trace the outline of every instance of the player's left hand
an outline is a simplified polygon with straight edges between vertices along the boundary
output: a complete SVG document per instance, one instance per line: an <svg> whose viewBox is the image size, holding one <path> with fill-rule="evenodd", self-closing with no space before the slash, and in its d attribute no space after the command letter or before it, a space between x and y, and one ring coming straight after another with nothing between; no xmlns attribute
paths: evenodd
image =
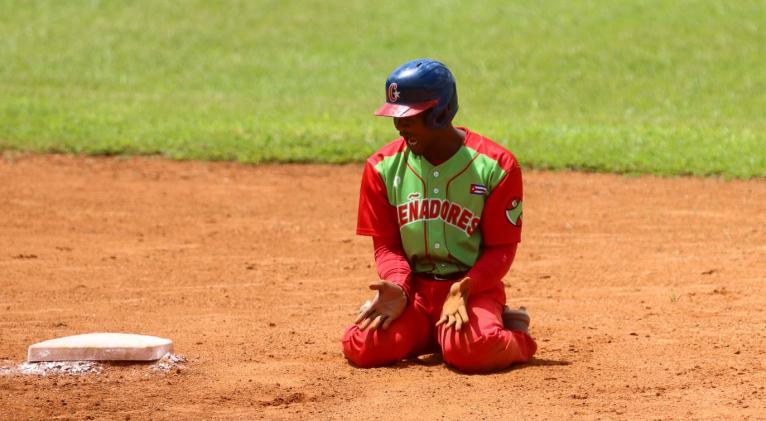
<svg viewBox="0 0 766 421"><path fill-rule="evenodd" d="M369 327L373 331L380 327L384 330L388 329L391 323L399 317L405 310L407 303L407 297L402 288L394 283L383 280L370 283L369 288L378 291L374 299L363 304L354 323L363 331Z"/></svg>
<svg viewBox="0 0 766 421"><path fill-rule="evenodd" d="M467 309L467 302L468 292L470 288L471 278L466 277L451 286L449 293L444 303L440 319L437 321L436 326L444 324L446 330L454 326L456 330L460 330L464 324L467 324L469 320Z"/></svg>

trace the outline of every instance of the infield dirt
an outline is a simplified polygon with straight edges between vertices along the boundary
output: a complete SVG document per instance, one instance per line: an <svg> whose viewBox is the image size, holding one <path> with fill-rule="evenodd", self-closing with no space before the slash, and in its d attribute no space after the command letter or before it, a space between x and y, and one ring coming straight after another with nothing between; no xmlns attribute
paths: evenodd
<svg viewBox="0 0 766 421"><path fill-rule="evenodd" d="M173 162L157 158L105 158L5 154L0 160L0 369L23 363L28 344L55 337L97 331L131 332L173 338L176 352L189 359L184 366L168 372L153 370L142 364L108 365L99 374L39 376L0 370L0 419L284 419L288 418L347 419L737 419L766 417L766 180L741 181L525 171L524 234L518 256L505 281L510 304L528 307L539 350L533 362L490 375L465 375L447 368L436 354L377 370L350 367L340 352L340 335L360 304L370 296L365 284L376 278L370 239L354 236L361 166L248 166L229 163Z"/></svg>

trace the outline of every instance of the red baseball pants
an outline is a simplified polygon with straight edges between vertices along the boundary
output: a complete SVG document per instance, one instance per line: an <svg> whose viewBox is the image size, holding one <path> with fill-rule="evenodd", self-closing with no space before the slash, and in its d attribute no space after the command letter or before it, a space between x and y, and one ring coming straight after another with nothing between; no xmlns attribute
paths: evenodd
<svg viewBox="0 0 766 421"><path fill-rule="evenodd" d="M440 317L443 303L453 282L432 280L416 276L413 279L413 296L403 314L391 324L387 330L362 331L355 325L350 326L343 335L342 343L345 356L355 365L366 368L388 365L404 359L441 349L444 361L459 370L466 372L487 372L503 369L515 363L528 361L538 349L535 340L525 332L504 330L501 317L506 294L501 283L494 289L468 298L469 324L458 331L434 325Z"/></svg>

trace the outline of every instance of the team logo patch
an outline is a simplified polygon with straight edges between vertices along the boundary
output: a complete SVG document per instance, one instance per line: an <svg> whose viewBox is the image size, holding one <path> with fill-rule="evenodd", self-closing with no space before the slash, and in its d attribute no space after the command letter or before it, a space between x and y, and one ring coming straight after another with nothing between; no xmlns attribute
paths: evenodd
<svg viewBox="0 0 766 421"><path fill-rule="evenodd" d="M473 194L480 195L484 195L486 194L488 190L486 186L479 184L471 184L470 189L470 193Z"/></svg>
<svg viewBox="0 0 766 421"><path fill-rule="evenodd" d="M400 97L400 93L397 89L399 85L395 82L391 83L388 87L387 95L388 97L388 101L392 103L396 102Z"/></svg>
<svg viewBox="0 0 766 421"><path fill-rule="evenodd" d="M509 222L513 225L517 227L521 225L522 219L522 201L518 199L513 199L510 204L511 208L506 210L506 216Z"/></svg>

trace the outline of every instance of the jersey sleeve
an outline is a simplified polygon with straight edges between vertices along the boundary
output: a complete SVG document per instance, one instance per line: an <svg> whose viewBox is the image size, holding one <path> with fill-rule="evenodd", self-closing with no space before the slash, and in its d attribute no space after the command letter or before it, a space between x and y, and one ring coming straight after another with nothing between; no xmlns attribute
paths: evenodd
<svg viewBox="0 0 766 421"><path fill-rule="evenodd" d="M401 287L409 300L411 297L411 282L410 277L412 270L404 254L400 239L391 237L392 238L373 237L373 242L376 267L380 279L389 281Z"/></svg>
<svg viewBox="0 0 766 421"><path fill-rule="evenodd" d="M485 247L475 264L467 274L473 281L469 294L472 296L489 290L500 285L503 277L507 274L511 267L517 250L518 244L510 244Z"/></svg>
<svg viewBox="0 0 766 421"><path fill-rule="evenodd" d="M365 165L363 172L361 184L358 210L357 233L359 235L372 236L386 238L399 237L399 228L396 213L396 208L388 202L387 189L381 176L372 164L368 161Z"/></svg>
<svg viewBox="0 0 766 421"><path fill-rule="evenodd" d="M523 190L521 170L516 162L507 172L505 176L491 192L485 204L480 225L484 244L489 246L518 243L521 239Z"/></svg>

